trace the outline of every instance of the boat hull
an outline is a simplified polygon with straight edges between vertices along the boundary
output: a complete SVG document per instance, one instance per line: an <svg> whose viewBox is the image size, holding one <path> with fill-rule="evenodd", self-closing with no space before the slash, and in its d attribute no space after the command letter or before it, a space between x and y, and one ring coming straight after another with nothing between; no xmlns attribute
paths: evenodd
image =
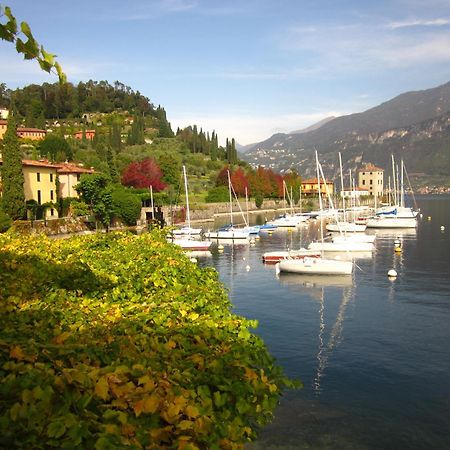
<svg viewBox="0 0 450 450"><path fill-rule="evenodd" d="M302 274L329 275L350 275L353 271L354 264L350 261L334 260L319 258L307 258L307 257L300 260L283 260L277 263L277 268L280 272L284 272Z"/></svg>

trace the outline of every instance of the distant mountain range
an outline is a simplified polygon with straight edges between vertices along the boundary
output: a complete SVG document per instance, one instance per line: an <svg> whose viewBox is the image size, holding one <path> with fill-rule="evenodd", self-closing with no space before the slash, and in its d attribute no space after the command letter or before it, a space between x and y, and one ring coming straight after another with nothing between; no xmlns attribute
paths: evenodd
<svg viewBox="0 0 450 450"><path fill-rule="evenodd" d="M364 163L371 162L390 171L392 153L398 161L403 158L409 173L422 173L426 175L450 175L450 170L450 82L431 89L404 93L365 112L327 119L307 129L286 134L279 133L262 142L248 146L240 157L254 165L263 165L281 172L293 167L303 176L315 176L314 149L317 149L326 177L337 178L339 168L337 152L341 152L345 171L358 169Z"/></svg>

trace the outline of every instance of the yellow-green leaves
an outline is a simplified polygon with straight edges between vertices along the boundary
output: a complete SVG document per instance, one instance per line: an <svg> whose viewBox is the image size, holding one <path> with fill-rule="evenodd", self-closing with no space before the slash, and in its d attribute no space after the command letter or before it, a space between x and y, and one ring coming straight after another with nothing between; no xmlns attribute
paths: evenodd
<svg viewBox="0 0 450 450"><path fill-rule="evenodd" d="M198 268L179 250L165 242L164 232L137 236L125 233L77 237L58 241L39 236L0 235L0 377L2 439L6 448L184 448L236 448L255 436L254 426L268 421L282 391L289 383L275 365L262 341L248 330L256 324L231 313L228 297L215 271Z"/></svg>
<svg viewBox="0 0 450 450"><path fill-rule="evenodd" d="M42 70L50 73L54 68L61 84L66 82L66 76L61 67L54 59L56 55L51 54L45 51L44 47L37 42L32 33L30 26L25 22L21 22L19 31L16 18L12 14L10 7L6 6L4 7L0 5L0 20L4 17L7 21L0 21L0 39L10 42L15 43L16 51L22 54L25 59L36 59ZM25 40L21 36L26 38Z"/></svg>

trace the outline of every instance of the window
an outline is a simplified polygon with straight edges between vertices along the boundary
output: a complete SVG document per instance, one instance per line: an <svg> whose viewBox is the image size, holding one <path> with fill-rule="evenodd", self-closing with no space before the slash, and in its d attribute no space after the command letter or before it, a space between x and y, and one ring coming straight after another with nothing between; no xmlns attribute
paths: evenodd
<svg viewBox="0 0 450 450"><path fill-rule="evenodd" d="M37 201L40 206L41 202L41 192L39 189L37 192L37 197L38 197Z"/></svg>
<svg viewBox="0 0 450 450"><path fill-rule="evenodd" d="M80 179L80 174L77 174L76 177L77 177L77 181L81 180Z"/></svg>
<svg viewBox="0 0 450 450"><path fill-rule="evenodd" d="M37 182L40 182L40 174L38 171L37 176Z"/></svg>
<svg viewBox="0 0 450 450"><path fill-rule="evenodd" d="M54 200L54 191L52 190L50 190L50 196L51 200Z"/></svg>
<svg viewBox="0 0 450 450"><path fill-rule="evenodd" d="M366 184L366 180L363 179L362 182L363 186L364 185Z"/></svg>
<svg viewBox="0 0 450 450"><path fill-rule="evenodd" d="M370 183L371 186L373 184L373 180L371 178Z"/></svg>
<svg viewBox="0 0 450 450"><path fill-rule="evenodd" d="M53 182L53 175L54 174L50 173L50 182Z"/></svg>
<svg viewBox="0 0 450 450"><path fill-rule="evenodd" d="M54 216L54 210L52 207L50 211L51 216Z"/></svg>

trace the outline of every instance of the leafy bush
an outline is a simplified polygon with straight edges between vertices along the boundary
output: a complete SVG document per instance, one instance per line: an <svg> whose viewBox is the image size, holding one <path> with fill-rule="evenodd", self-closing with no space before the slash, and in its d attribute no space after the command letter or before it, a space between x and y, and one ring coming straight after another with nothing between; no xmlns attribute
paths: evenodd
<svg viewBox="0 0 450 450"><path fill-rule="evenodd" d="M130 226L135 225L140 216L142 203L139 194L134 194L129 192L124 189L115 189L112 193L113 211L114 209L113 215L118 218L126 225Z"/></svg>
<svg viewBox="0 0 450 450"><path fill-rule="evenodd" d="M209 203L222 202L229 202L229 191L227 187L223 186L219 186L213 188L209 190L207 195L205 198L205 202Z"/></svg>
<svg viewBox="0 0 450 450"><path fill-rule="evenodd" d="M292 385L282 374L260 338L248 331L257 324L234 315L227 295L214 269L203 269L194 264L174 246L166 242L163 232L135 236L125 233L113 233L53 240L40 236L0 235L0 399L1 448L117 449L122 448L238 448L243 443L254 438L256 427L269 421L282 389Z"/></svg>
<svg viewBox="0 0 450 450"><path fill-rule="evenodd" d="M12 221L10 217L0 208L0 233L2 233L6 231L11 227L12 223Z"/></svg>
<svg viewBox="0 0 450 450"><path fill-rule="evenodd" d="M256 193L258 194L255 194L255 206L259 209L260 209L262 205L264 200L264 196L260 193Z"/></svg>
<svg viewBox="0 0 450 450"><path fill-rule="evenodd" d="M70 204L70 210L72 215L76 217L89 215L90 213L90 209L88 205L84 202L80 200L72 200Z"/></svg>

